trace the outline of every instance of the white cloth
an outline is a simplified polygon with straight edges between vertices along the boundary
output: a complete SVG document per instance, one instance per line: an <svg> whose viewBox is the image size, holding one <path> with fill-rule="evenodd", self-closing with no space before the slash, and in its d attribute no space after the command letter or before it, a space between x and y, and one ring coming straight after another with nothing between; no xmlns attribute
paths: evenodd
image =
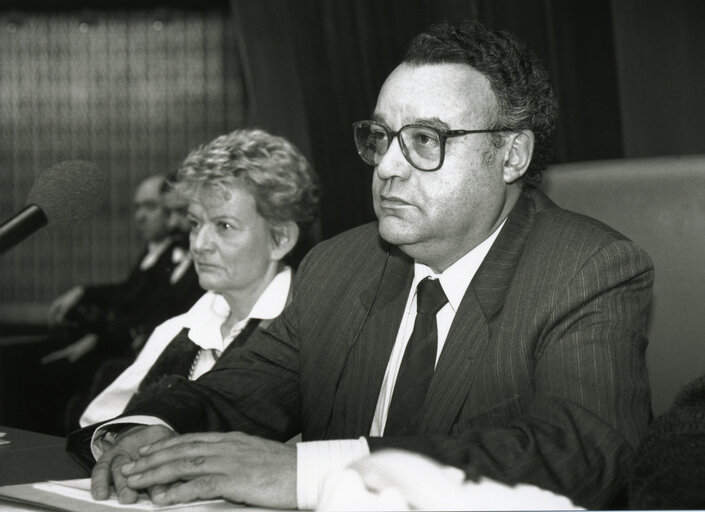
<svg viewBox="0 0 705 512"><path fill-rule="evenodd" d="M476 481L466 481L465 475L460 469L441 465L421 455L395 450L387 450L378 452L344 469L331 474L326 480L316 510L323 511L366 511L439 510L445 511L560 510L585 510L574 505L567 497L530 485L522 484L511 486L486 478L481 478Z"/></svg>
<svg viewBox="0 0 705 512"><path fill-rule="evenodd" d="M247 317L235 324L227 336L223 339L220 329L231 311L224 297L209 291L199 299L188 312L165 321L154 330L133 364L91 402L79 420L81 427L113 418L122 413L130 399L149 370L173 338L184 328L189 329L188 338L202 349L193 373L190 378L195 379L210 369L220 355L230 343L242 330L251 318L270 320L280 315L286 304L292 279L292 270L288 266L277 274L257 300Z"/></svg>
<svg viewBox="0 0 705 512"><path fill-rule="evenodd" d="M456 312L471 281L486 256L504 224L504 221L489 237L439 275L435 274L429 267L417 263L414 267L414 276L405 308L404 314L384 377L370 431L370 436L382 436L394 387L406 346L412 332L416 314L416 287L421 280L428 276L439 279L449 302L436 314L438 337L437 362ZM319 441L313 443L297 443L297 495L298 507L302 509L310 509L316 506L321 487L327 475L368 454L369 448L364 437L354 440Z"/></svg>

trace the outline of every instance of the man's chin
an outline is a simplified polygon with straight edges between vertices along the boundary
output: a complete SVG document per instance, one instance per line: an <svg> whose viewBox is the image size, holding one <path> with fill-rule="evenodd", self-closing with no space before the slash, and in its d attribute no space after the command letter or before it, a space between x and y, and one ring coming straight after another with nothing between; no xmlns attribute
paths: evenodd
<svg viewBox="0 0 705 512"><path fill-rule="evenodd" d="M384 240L393 245L400 246L416 243L419 240L417 234L407 226L400 222L387 219L379 221L379 231L380 235Z"/></svg>

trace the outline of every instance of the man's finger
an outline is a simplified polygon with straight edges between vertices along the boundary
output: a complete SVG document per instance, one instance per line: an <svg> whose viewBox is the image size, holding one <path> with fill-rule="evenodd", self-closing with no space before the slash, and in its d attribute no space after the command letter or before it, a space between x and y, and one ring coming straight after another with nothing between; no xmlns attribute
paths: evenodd
<svg viewBox="0 0 705 512"><path fill-rule="evenodd" d="M127 483L131 488L143 489L158 485L169 484L184 479L190 479L211 473L218 473L216 466L219 456L214 453L196 453L173 457L161 457L162 451L158 457L150 456L148 461L141 459L136 464L130 464L122 469L122 473L127 479Z"/></svg>
<svg viewBox="0 0 705 512"><path fill-rule="evenodd" d="M194 433L177 436L158 441L149 445L142 447L139 451L141 455L148 455L162 450L195 442L204 443L216 443L224 441L228 437L232 437L232 434L227 434L215 432L210 433Z"/></svg>
<svg viewBox="0 0 705 512"><path fill-rule="evenodd" d="M160 467L166 464L174 463L180 461L186 461L220 456L227 447L215 442L209 442L195 441L191 441L175 443L163 443L165 447L152 449L145 451L140 450L140 457L136 460L132 461L123 467L122 471L125 476L140 474ZM184 468L192 468L189 462L184 462ZM155 443L152 446L162 445L162 443Z"/></svg>
<svg viewBox="0 0 705 512"><path fill-rule="evenodd" d="M155 500L155 496L161 496L165 494L168 488L168 486L167 485L163 485L159 484L161 485L156 485L151 487L147 490L151 500L154 502Z"/></svg>
<svg viewBox="0 0 705 512"><path fill-rule="evenodd" d="M110 492L111 479L110 462L104 458L101 458L93 468L91 476L91 494L94 499L99 500L104 500L108 499Z"/></svg>
<svg viewBox="0 0 705 512"><path fill-rule="evenodd" d="M130 461L130 458L124 454L113 457L111 465L111 472L119 504L129 504L137 502L138 495L137 491L129 487L126 477L122 473L120 469L123 465Z"/></svg>
<svg viewBox="0 0 705 512"><path fill-rule="evenodd" d="M179 482L172 485L167 488L163 488L151 495L154 502L159 505L168 505L180 503L187 503L195 500L199 500L219 498L223 496L223 490L221 489L223 481L222 477L218 475L204 475L204 476L185 482ZM231 487L230 492L234 491Z"/></svg>

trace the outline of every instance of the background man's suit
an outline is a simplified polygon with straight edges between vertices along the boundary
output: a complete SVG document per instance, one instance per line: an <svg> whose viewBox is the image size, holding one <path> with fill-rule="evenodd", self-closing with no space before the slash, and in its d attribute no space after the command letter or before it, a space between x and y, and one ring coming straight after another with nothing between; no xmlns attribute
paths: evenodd
<svg viewBox="0 0 705 512"><path fill-rule="evenodd" d="M530 188L523 193L467 291L450 330L428 394L418 436L406 438L367 438L372 450L394 445L425 453L441 461L506 482L528 482L565 494L584 507L604 507L621 485L633 448L646 429L650 408L644 353L646 342L644 335L653 274L650 258L634 244L601 223L558 208L540 192ZM292 305L263 333L255 335L246 349L221 358L212 371L191 385L179 378L167 380L158 396L127 412L162 417L180 433L208 430L238 430L284 441L301 430L304 440L367 437L387 362L401 319L413 274L413 260L379 239L376 224L368 224L342 234L315 247L298 270ZM70 440L72 445L90 433L90 426Z"/></svg>
<svg viewBox="0 0 705 512"><path fill-rule="evenodd" d="M142 253L124 281L116 283L85 286L81 299L66 315L67 324L49 338L47 343L56 348L69 345L88 333L97 334L97 346L75 362L62 360L40 367L34 393L38 395L34 402L42 404L40 422L46 431L63 435L78 427L78 418L90 399L97 394L134 360L136 354L132 347L132 341L139 337L144 341L155 327L165 320L187 310L202 294L193 265L173 284L169 281L177 263L172 260L175 250L183 251L182 243L171 242L151 265L143 270L140 265L147 252ZM62 386L50 386L59 379Z"/></svg>
<svg viewBox="0 0 705 512"><path fill-rule="evenodd" d="M146 336L158 325L165 320L185 311L202 295L203 291L198 284L198 278L192 265L174 284L169 281L176 264L173 260L174 251L182 250L179 243L172 242L159 256L153 264L145 269L140 268L140 263L147 252L142 254L124 281L118 283L86 286L81 300L67 316L67 321L77 323L78 330L99 333L99 353L126 356L129 352L131 340L138 334Z"/></svg>

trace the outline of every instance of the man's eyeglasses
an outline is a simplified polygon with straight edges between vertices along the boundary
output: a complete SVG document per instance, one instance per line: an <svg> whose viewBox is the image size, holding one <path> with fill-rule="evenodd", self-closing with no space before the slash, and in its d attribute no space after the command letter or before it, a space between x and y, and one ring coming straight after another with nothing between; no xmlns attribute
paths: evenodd
<svg viewBox="0 0 705 512"><path fill-rule="evenodd" d="M403 154L407 161L414 167L422 171L434 171L439 169L443 164L445 152L445 143L448 138L477 133L486 133L511 131L505 128L473 130L448 130L415 124L403 126L399 131L392 131L384 125L375 121L366 120L353 123L353 132L358 153L365 162L371 165L377 165L388 150L394 138L397 137Z"/></svg>

